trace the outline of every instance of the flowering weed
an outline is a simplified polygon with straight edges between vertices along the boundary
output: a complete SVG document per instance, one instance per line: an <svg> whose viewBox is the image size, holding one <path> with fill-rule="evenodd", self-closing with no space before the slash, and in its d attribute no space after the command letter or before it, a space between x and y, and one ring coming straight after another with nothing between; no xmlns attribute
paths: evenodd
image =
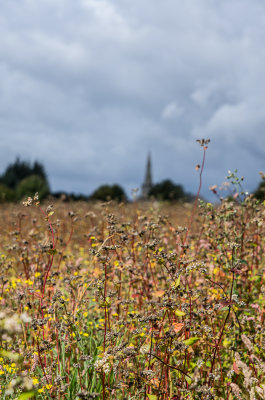
<svg viewBox="0 0 265 400"><path fill-rule="evenodd" d="M139 400L216 399L263 399L265 391L264 272L264 224L265 206L249 196L236 201L222 200L220 206L200 202L197 211L188 206L151 203L120 205L111 204L95 205L83 203L70 205L58 203L53 207L41 208L36 198L26 201L25 206L1 205L2 221L0 259L2 273L0 299L2 310L0 314L0 399L117 399Z"/></svg>

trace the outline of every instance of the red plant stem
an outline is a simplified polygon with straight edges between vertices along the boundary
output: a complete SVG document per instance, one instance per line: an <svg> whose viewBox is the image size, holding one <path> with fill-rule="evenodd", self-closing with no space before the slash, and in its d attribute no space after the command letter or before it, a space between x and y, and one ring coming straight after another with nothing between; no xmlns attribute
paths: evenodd
<svg viewBox="0 0 265 400"><path fill-rule="evenodd" d="M191 229L194 217L195 212L196 210L199 197L202 185L202 176L204 168L206 156L206 151L208 147L204 145L203 150L203 158L201 167L200 171L199 180L199 185L195 200L189 222L188 229L187 229L185 237L184 236L183 246L185 245L188 235Z"/></svg>
<svg viewBox="0 0 265 400"><path fill-rule="evenodd" d="M112 244L115 248L115 252L121 264L123 263L122 255L122 251L121 254L119 254L115 246L115 244L113 240L113 238L111 238L111 242ZM122 297L121 296L121 290L122 272L120 268L119 275L119 279L120 285L119 283L118 298ZM118 316L118 321L120 318L120 305L118 302L117 310ZM114 273L113 275L113 280L114 278ZM109 328L110 330L110 325ZM115 274L115 271L114 272Z"/></svg>
<svg viewBox="0 0 265 400"><path fill-rule="evenodd" d="M210 374L212 373L219 345L220 345L225 327L227 322L230 315L231 309L231 303L233 291L234 282L235 278L235 273L233 270L233 275L230 293L229 302L229 308L219 336L219 338L215 347L212 362L211 367ZM210 385L211 377L209 377L208 385ZM232 257L232 265L233 263L233 256L234 252L233 250Z"/></svg>
<svg viewBox="0 0 265 400"><path fill-rule="evenodd" d="M49 258L47 268L45 273L43 287L41 295L40 304L40 305L42 320L44 319L43 304L44 295L45 291L46 284L53 262L53 254L48 256L50 257ZM51 231L52 239L52 250L54 250L55 246L54 231L51 222L50 222L48 214L44 212L42 208L39 205L39 208L41 212L47 219ZM45 339L45 331L43 328L43 339ZM46 366L46 355L45 357L45 368Z"/></svg>
<svg viewBox="0 0 265 400"><path fill-rule="evenodd" d="M107 307L106 302L107 284L107 266L105 262L104 268L105 274L104 291L104 307L105 315L104 332L104 353L105 351L106 342L107 324Z"/></svg>
<svg viewBox="0 0 265 400"><path fill-rule="evenodd" d="M49 257L49 260L47 268L45 273L43 286L42 293L42 300L44 297L45 289L48 276L52 266L53 262L53 255Z"/></svg>
<svg viewBox="0 0 265 400"><path fill-rule="evenodd" d="M42 293L42 300L44 297L45 288L47 280L47 279L53 263L53 256L52 254L49 258L48 264L44 278L43 288ZM55 246L54 231L51 222L50 222L48 214L44 212L42 208L39 205L39 208L42 214L47 218L49 226L51 231L52 239L52 250L56 249L55 248ZM42 303L42 301L40 302ZM42 306L42 304L40 305Z"/></svg>
<svg viewBox="0 0 265 400"><path fill-rule="evenodd" d="M60 364L60 354L59 339L59 335L57 327L56 330L56 344L57 356L58 370L60 374L61 369ZM55 314L56 322L58 322L58 317L57 319L56 311L57 311L55 307Z"/></svg>
<svg viewBox="0 0 265 400"><path fill-rule="evenodd" d="M175 366L165 363L165 361L163 360L155 354L153 354L153 357L160 361L161 363L171 369L179 371L181 373L191 379L191 376L189 375L183 370Z"/></svg>
<svg viewBox="0 0 265 400"><path fill-rule="evenodd" d="M103 392L102 390L103 400L105 400L105 373L106 372L102 371L102 388Z"/></svg>
<svg viewBox="0 0 265 400"><path fill-rule="evenodd" d="M197 208L198 201L202 185L202 176L204 168L206 156L207 146L203 146L203 157L199 178L199 184L196 196L194 203L189 221L189 224L183 241L182 246L182 250L181 254L183 254L185 245L190 231L191 229L194 218L195 212ZM190 312L190 328L191 326L192 318L191 299L191 294L190 297L190 308L189 306ZM189 282L187 278L187 284L190 290L190 288ZM188 365L190 360L186 360L186 356L185 355L185 363L186 365L186 361L188 361Z"/></svg>
<svg viewBox="0 0 265 400"><path fill-rule="evenodd" d="M106 303L107 285L107 265L105 262L104 267L104 273L105 277L104 288L104 310L105 314L104 319L104 339L103 350L105 354L106 341L107 327L107 307ZM103 371L102 373L103 399L104 400L105 400L105 372Z"/></svg>
<svg viewBox="0 0 265 400"><path fill-rule="evenodd" d="M45 369L41 358L39 344L37 339L36 341L38 353L38 356L41 367L45 378L47 383L47 385L49 385L49 381L45 371Z"/></svg>

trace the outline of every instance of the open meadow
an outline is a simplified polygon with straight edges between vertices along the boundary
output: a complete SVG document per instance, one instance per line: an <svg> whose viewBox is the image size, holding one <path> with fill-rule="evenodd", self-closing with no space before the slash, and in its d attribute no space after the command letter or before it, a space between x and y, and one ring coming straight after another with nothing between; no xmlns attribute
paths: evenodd
<svg viewBox="0 0 265 400"><path fill-rule="evenodd" d="M0 253L1 270L0 299L0 383L0 399L36 399L83 400L94 399L133 400L265 399L265 370L264 291L265 244L264 227L265 206L250 196L241 203L225 200L218 206L200 202L194 210L191 205L148 203L115 204L69 203L57 202L52 206L47 203L41 204L34 200L25 205L19 204L1 205L1 230Z"/></svg>

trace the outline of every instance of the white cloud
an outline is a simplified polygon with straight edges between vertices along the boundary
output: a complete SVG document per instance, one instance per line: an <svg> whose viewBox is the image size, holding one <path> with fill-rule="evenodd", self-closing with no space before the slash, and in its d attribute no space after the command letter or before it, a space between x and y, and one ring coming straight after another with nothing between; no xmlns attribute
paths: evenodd
<svg viewBox="0 0 265 400"><path fill-rule="evenodd" d="M210 100L211 96L212 96L217 92L221 85L216 82L206 81L205 83L201 83L198 87L191 95L191 99L200 106L204 106L207 105Z"/></svg>
<svg viewBox="0 0 265 400"><path fill-rule="evenodd" d="M165 106L162 112L162 118L166 120L169 119L174 119L179 117L183 114L184 110L181 106L178 105L176 101L172 101Z"/></svg>

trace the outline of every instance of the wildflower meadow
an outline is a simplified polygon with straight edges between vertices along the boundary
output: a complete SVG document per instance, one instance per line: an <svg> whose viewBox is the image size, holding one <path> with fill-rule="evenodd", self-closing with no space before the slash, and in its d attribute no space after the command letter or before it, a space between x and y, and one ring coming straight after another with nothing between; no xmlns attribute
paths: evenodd
<svg viewBox="0 0 265 400"><path fill-rule="evenodd" d="M123 204L107 203L39 203L37 195L22 204L2 204L0 255L1 270L0 315L0 399L39 399L80 400L97 399L138 400L265 399L264 262L264 226L265 204L240 193L232 199L223 199L216 205L198 200L196 205L151 202ZM239 184L235 177L231 175L234 185Z"/></svg>

